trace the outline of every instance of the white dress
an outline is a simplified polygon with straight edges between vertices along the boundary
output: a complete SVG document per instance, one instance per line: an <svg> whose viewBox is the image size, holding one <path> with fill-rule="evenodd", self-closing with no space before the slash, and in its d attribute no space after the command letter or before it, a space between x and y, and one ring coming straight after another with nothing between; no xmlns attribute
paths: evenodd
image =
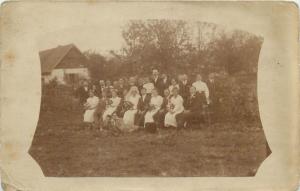
<svg viewBox="0 0 300 191"><path fill-rule="evenodd" d="M103 120L107 120L106 119L108 115L112 115L116 110L119 104L120 104L121 98L117 97L113 98L110 98L110 101L113 102L109 105L107 105L102 117L103 117Z"/></svg>
<svg viewBox="0 0 300 191"><path fill-rule="evenodd" d="M183 98L179 95L177 95L176 99L173 95L170 100L170 104L171 104L175 107L171 110L175 112L173 113L168 112L165 117L165 121L164 122L165 126L172 126L177 127L177 122L175 116L180 113L184 111L183 102Z"/></svg>
<svg viewBox="0 0 300 191"><path fill-rule="evenodd" d="M123 119L124 125L126 125L130 126L134 124L134 118L137 111L137 107L139 100L140 96L138 95L134 96L129 96L127 100L125 101L128 101L132 103L133 105L133 109L127 110L124 114Z"/></svg>
<svg viewBox="0 0 300 191"><path fill-rule="evenodd" d="M155 108L150 111L147 111L145 115L145 125L146 123L150 123L154 122L153 116L158 112L161 107L161 106L163 102L163 98L159 95L155 97L151 97L150 103L150 107L152 104L154 107Z"/></svg>
<svg viewBox="0 0 300 191"><path fill-rule="evenodd" d="M84 122L86 122L90 123L94 122L94 113L96 109L99 102L99 98L95 96L92 97L89 97L87 100L86 104L84 104L88 107L87 108L84 114Z"/></svg>

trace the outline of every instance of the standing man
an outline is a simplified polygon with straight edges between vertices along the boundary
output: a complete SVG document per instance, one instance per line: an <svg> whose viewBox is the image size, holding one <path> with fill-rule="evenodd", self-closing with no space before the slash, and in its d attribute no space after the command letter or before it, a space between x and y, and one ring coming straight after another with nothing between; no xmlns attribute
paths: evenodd
<svg viewBox="0 0 300 191"><path fill-rule="evenodd" d="M81 85L77 90L77 94L79 98L80 105L82 105L86 102L88 97L89 97L89 85L87 81L85 80L83 80Z"/></svg>
<svg viewBox="0 0 300 191"><path fill-rule="evenodd" d="M214 73L210 73L208 77L207 85L209 90L209 104L215 104L217 100L216 97L216 84L215 77Z"/></svg>
<svg viewBox="0 0 300 191"><path fill-rule="evenodd" d="M170 84L170 80L168 76L166 74L162 74L161 77L162 81L161 79L162 83L161 86L163 90L163 91L169 88Z"/></svg>
<svg viewBox="0 0 300 191"><path fill-rule="evenodd" d="M99 91L101 96L100 97L104 96L102 95L105 94L107 90L105 85L105 81L103 80L99 80L99 84L97 88L98 89L98 93Z"/></svg>
<svg viewBox="0 0 300 191"><path fill-rule="evenodd" d="M124 89L128 89L128 87L126 87L125 82L123 78L120 78L118 82L119 86L119 91L122 92L123 92Z"/></svg>
<svg viewBox="0 0 300 191"><path fill-rule="evenodd" d="M208 87L206 83L202 81L202 77L199 73L198 75L197 73L196 80L192 85L194 88L195 86L196 91L200 93L204 92L204 96L205 94L207 104L209 104L209 91Z"/></svg>
<svg viewBox="0 0 300 191"><path fill-rule="evenodd" d="M212 121L214 121L218 120L217 112L218 114L217 108L219 104L219 100L217 96L217 86L216 82L215 75L214 73L210 73L208 77L207 85L210 93L209 98L209 103L208 108L210 113L212 117Z"/></svg>
<svg viewBox="0 0 300 191"><path fill-rule="evenodd" d="M159 76L159 71L157 69L153 69L152 72L152 77L151 81L154 85L154 86L158 91L159 95L163 95L163 90L164 92L162 80Z"/></svg>
<svg viewBox="0 0 300 191"><path fill-rule="evenodd" d="M186 103L186 101L189 95L189 92L190 84L188 80L188 76L185 74L183 74L179 82L179 93L182 97L184 101L184 106Z"/></svg>

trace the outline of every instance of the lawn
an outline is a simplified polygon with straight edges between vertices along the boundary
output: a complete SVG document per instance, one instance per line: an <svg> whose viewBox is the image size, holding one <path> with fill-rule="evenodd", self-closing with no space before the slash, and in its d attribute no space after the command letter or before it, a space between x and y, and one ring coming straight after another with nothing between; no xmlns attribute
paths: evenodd
<svg viewBox="0 0 300 191"><path fill-rule="evenodd" d="M56 177L88 177L105 176L253 176L261 163L267 157L266 140L262 128L258 122L249 123L214 123L209 127L204 125L178 131L172 129L168 130L161 130L155 134L151 134L141 131L114 136L106 132L101 132L91 129L86 129L81 126L82 116L83 111L79 107L77 102L73 99L57 96L50 99L43 98L39 121L29 153L39 163L45 176Z"/></svg>

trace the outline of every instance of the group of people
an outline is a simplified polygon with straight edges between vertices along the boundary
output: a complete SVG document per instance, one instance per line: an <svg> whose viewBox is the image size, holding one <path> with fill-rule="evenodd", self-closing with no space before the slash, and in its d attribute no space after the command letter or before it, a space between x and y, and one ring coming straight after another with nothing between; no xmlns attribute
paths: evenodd
<svg viewBox="0 0 300 191"><path fill-rule="evenodd" d="M210 74L207 83L203 81L200 74L196 75L196 79L192 83L186 74L179 75L178 78L170 78L165 74L160 75L158 69L153 69L151 77L145 77L141 78L131 77L127 80L122 78L114 82L101 80L97 83L90 86L86 80L78 90L79 98L81 103L84 107L84 117L83 121L90 127L94 126L101 130L108 128L111 121L116 120L119 122L118 127L122 130L131 132L140 128L146 128L154 125L161 128L175 127L180 128L187 126L195 120L201 119L204 107L208 107L213 101L210 92L213 91L213 87L214 75Z"/></svg>

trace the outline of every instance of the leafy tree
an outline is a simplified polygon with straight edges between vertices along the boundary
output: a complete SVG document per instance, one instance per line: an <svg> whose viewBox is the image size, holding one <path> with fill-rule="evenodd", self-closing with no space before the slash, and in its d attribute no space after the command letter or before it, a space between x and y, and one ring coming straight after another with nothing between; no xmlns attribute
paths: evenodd
<svg viewBox="0 0 300 191"><path fill-rule="evenodd" d="M262 39L252 34L242 31L227 32L223 27L210 23L202 22L193 23L180 20L130 20L121 32L125 42L125 46L117 52L111 51L109 59L92 51L85 52L90 61L89 67L92 79L96 80L109 78L113 79L120 76L143 75L147 75L152 68L159 68L162 72L174 75L182 72L189 74L200 73L207 74L211 72L221 73L224 72L232 75L240 73L256 73L260 48L262 43Z"/></svg>
<svg viewBox="0 0 300 191"><path fill-rule="evenodd" d="M88 67L91 79L95 80L93 81L98 81L105 76L104 69L104 67L106 63L107 62L105 57L100 54L95 52L96 51L87 50L89 51L84 52L84 55L88 58L89 62L88 63Z"/></svg>
<svg viewBox="0 0 300 191"><path fill-rule="evenodd" d="M185 21L177 20L149 20L143 21L139 20L129 21L122 34L127 45L123 49L126 57L126 61L130 67L132 67L135 72L142 73L148 72L153 67L159 67L162 71L177 72L176 69L178 70L184 68L190 51L192 48L192 44L190 40L190 36L187 23Z"/></svg>

